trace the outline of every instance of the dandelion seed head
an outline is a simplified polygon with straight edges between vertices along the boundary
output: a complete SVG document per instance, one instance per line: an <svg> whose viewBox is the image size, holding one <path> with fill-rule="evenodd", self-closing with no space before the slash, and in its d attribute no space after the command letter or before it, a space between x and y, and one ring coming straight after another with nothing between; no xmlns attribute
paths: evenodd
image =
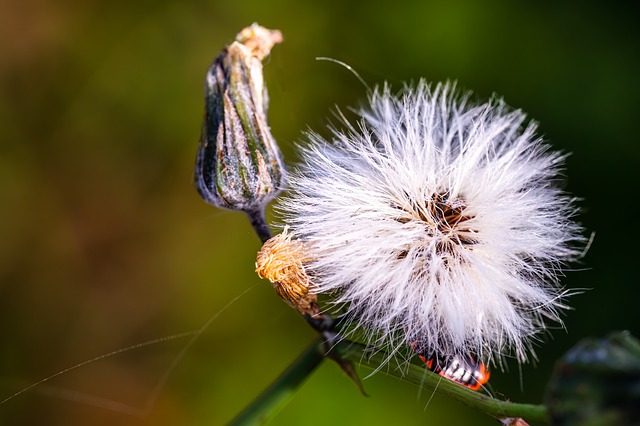
<svg viewBox="0 0 640 426"><path fill-rule="evenodd" d="M528 123L522 111L509 109L500 99L476 105L467 94L460 95L453 84L441 84L431 87L423 81L396 95L386 86L374 92L356 124L343 122L344 130L333 128L331 141L311 132L308 143L300 148L302 161L289 180L290 191L278 207L294 238L303 241L311 259L306 268L315 292L330 295L330 309L343 310L353 327L364 332L370 344L389 345L395 350L407 343L419 351L451 356L473 353L487 362L511 355L524 362L532 355L532 344L549 322L559 323L565 293L558 283L564 265L579 256L583 229L573 221L576 211L574 201L557 186L565 155L550 150L536 133L536 123Z"/></svg>

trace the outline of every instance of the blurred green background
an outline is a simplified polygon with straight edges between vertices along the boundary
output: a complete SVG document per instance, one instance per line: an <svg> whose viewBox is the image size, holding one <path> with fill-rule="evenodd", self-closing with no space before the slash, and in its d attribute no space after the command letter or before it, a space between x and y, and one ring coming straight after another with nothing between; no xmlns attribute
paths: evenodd
<svg viewBox="0 0 640 426"><path fill-rule="evenodd" d="M295 161L293 146L307 127L322 129L334 106L358 105L366 91L350 72L333 63L314 60L325 55L351 64L371 85L388 81L398 87L403 81L425 77L435 82L452 78L484 99L496 92L540 122L543 135L555 148L574 153L568 159L568 189L583 199L580 220L596 237L588 255L563 281L568 287L591 289L571 299L565 330L556 329L539 346L536 366L510 363L508 372L493 371L492 382L495 393L515 401L539 402L555 360L581 338L623 328L639 333L637 247L633 221L637 207L639 158L638 119L640 60L638 10L624 4L490 1L396 1L390 2L206 1L2 0L0 8L0 399L39 379L110 351L201 327L212 316L221 313L192 346L156 396L153 390L189 338L169 340L99 360L55 378L0 406L0 423L15 425L223 425L259 393L313 338L313 332L252 271L259 243L243 215L209 207L197 195L191 178L203 108L203 77L210 62L241 28L254 22L283 31L285 43L275 48L264 69L271 99L269 115L272 131L290 163ZM363 381L370 397L365 399L332 363L326 363L312 376L294 400L274 421L275 425L381 424L497 424L453 402L436 396L427 406L430 394L380 373Z"/></svg>

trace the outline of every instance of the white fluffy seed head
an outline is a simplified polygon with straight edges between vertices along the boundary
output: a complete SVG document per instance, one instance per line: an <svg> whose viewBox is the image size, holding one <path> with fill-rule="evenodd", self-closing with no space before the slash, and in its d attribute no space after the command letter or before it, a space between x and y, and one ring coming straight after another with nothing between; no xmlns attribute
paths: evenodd
<svg viewBox="0 0 640 426"><path fill-rule="evenodd" d="M451 84L440 84L432 88L422 81L414 88L408 87L399 95L393 95L387 86L371 95L370 107L359 112L361 118L355 126L345 121L346 132L334 129L331 142L312 132L307 145L301 148L302 162L289 180L290 192L278 206L294 237L305 242L313 260L307 267L317 292L330 295L332 306L345 311L350 323L365 333L370 344L389 345L393 351L407 344L422 352L449 356L472 353L489 363L511 354L525 362L532 353L531 342L545 327L545 321L560 322L559 311L566 308L562 300L566 292L557 284L564 263L578 257L582 228L572 220L576 210L572 200L556 186L564 156L548 149L521 111L510 110L500 99L474 105L468 95L460 96Z"/></svg>

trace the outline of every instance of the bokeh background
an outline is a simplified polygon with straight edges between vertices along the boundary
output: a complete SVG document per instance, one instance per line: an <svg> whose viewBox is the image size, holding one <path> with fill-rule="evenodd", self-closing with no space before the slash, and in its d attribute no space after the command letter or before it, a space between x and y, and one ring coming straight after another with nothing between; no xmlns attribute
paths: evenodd
<svg viewBox="0 0 640 426"><path fill-rule="evenodd" d="M574 153L568 158L567 188L583 199L580 220L596 237L586 257L564 281L567 287L590 289L572 298L565 329L554 330L539 347L537 365L509 365L509 372L493 371L493 390L514 401L539 402L555 360L581 338L626 329L639 333L636 217L639 161L638 118L640 59L638 9L613 2L407 1L207 1L1 0L0 9L0 399L13 394L37 380L111 351L198 329L216 315L156 393L156 386L190 338L169 339L98 360L64 373L0 405L0 423L10 425L223 425L248 403L313 339L313 332L252 271L259 242L243 215L211 208L197 196L191 179L203 108L202 87L206 67L241 28L254 22L283 31L285 43L275 48L264 69L270 93L270 125L290 164L296 160L294 146L306 128L322 129L334 105L357 105L367 95L363 86L343 67L314 59L325 55L351 64L370 85L389 81L397 87L404 81L425 77L433 81L454 79L484 100L496 92L540 122L540 130L555 148ZM427 405L430 394L380 373L363 381L370 397L365 399L334 364L325 362L274 421L275 425L382 424L496 424L456 403L437 396Z"/></svg>

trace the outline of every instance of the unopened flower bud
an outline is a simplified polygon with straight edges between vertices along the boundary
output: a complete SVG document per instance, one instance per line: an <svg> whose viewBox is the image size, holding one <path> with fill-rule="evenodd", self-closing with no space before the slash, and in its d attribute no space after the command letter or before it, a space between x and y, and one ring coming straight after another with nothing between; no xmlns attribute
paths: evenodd
<svg viewBox="0 0 640 426"><path fill-rule="evenodd" d="M252 211L261 209L278 194L284 185L285 171L281 153L269 129L266 116L268 99L262 73L262 61L269 53L273 45L282 41L281 33L276 30L269 30L254 24L238 34L235 42L225 48L208 70L205 83L205 111L195 169L195 182L198 191L205 201L216 206L235 210Z"/></svg>

